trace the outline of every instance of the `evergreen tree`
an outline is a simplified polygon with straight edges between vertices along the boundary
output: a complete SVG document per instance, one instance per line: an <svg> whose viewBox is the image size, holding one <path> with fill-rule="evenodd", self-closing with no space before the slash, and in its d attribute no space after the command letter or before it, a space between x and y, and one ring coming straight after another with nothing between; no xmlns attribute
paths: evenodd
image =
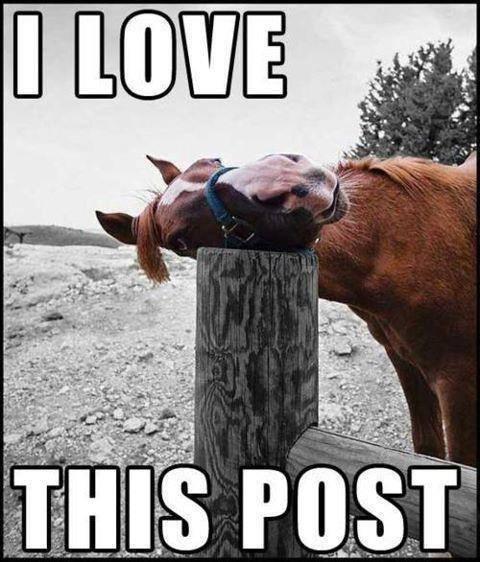
<svg viewBox="0 0 480 562"><path fill-rule="evenodd" d="M463 108L460 120L464 135L464 143L465 151L469 153L476 149L477 123L477 72L476 47L468 60L468 65L463 74L465 86L465 104Z"/></svg>
<svg viewBox="0 0 480 562"><path fill-rule="evenodd" d="M386 69L379 60L376 72L365 98L358 106L361 113L361 135L358 143L347 156L356 158L371 155L382 157L397 155L411 155L429 158L450 164L463 162L476 146L476 63L475 50L469 59L468 68L462 72L456 72L452 66L452 41L430 43L409 55L405 64L401 62L398 54L394 57L392 66Z"/></svg>

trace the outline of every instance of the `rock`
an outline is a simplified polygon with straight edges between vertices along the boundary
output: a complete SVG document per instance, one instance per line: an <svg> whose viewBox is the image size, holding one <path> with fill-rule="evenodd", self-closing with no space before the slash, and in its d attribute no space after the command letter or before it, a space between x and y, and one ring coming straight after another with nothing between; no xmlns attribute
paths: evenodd
<svg viewBox="0 0 480 562"><path fill-rule="evenodd" d="M90 425L92 425L96 423L97 419L98 418L94 415L88 415L85 420L85 424Z"/></svg>
<svg viewBox="0 0 480 562"><path fill-rule="evenodd" d="M357 433L361 430L362 426L360 423L353 423L351 426L351 430L353 433Z"/></svg>
<svg viewBox="0 0 480 562"><path fill-rule="evenodd" d="M56 446L55 441L51 440L50 440L45 443L45 449L48 453L52 453L55 449Z"/></svg>
<svg viewBox="0 0 480 562"><path fill-rule="evenodd" d="M56 321L61 320L64 318L62 314L60 312L56 311L52 311L47 313L42 316L42 320L47 321Z"/></svg>
<svg viewBox="0 0 480 562"><path fill-rule="evenodd" d="M162 409L159 415L159 419L161 420L168 419L176 417L176 415L174 411L170 408L166 407L167 408Z"/></svg>
<svg viewBox="0 0 480 562"><path fill-rule="evenodd" d="M162 433L161 436L162 440L166 441L170 441L170 436L166 433Z"/></svg>
<svg viewBox="0 0 480 562"><path fill-rule="evenodd" d="M101 463L109 460L111 454L113 449L113 442L109 437L105 437L94 440L91 444L89 448L89 458L94 462Z"/></svg>
<svg viewBox="0 0 480 562"><path fill-rule="evenodd" d="M323 422L327 420L334 421L342 421L344 418L344 409L340 404L323 402L319 404L319 421Z"/></svg>
<svg viewBox="0 0 480 562"><path fill-rule="evenodd" d="M17 328L19 329L14 329L8 332L6 336L9 339L13 339L18 337L22 337L25 335L23 329L21 328Z"/></svg>
<svg viewBox="0 0 480 562"><path fill-rule="evenodd" d="M159 430L157 426L153 423L152 422L148 422L145 426L144 430L145 434L149 435L155 433Z"/></svg>
<svg viewBox="0 0 480 562"><path fill-rule="evenodd" d="M55 465L61 464L65 464L66 462L66 455L64 451L52 451L46 458L46 464Z"/></svg>
<svg viewBox="0 0 480 562"><path fill-rule="evenodd" d="M120 420L124 419L125 416L123 410L120 408L116 408L113 412L113 418L116 420Z"/></svg>
<svg viewBox="0 0 480 562"><path fill-rule="evenodd" d="M57 437L61 435L64 431L64 428L60 426L53 428L49 431L47 435L48 439L52 439Z"/></svg>
<svg viewBox="0 0 480 562"><path fill-rule="evenodd" d="M69 387L70 386L66 385L62 387L58 392L59 395L62 395L68 392L69 388Z"/></svg>
<svg viewBox="0 0 480 562"><path fill-rule="evenodd" d="M37 436L48 431L49 429L48 422L45 420L43 420L36 424L36 425L32 426L28 433L30 434L28 435L33 435Z"/></svg>
<svg viewBox="0 0 480 562"><path fill-rule="evenodd" d="M334 340L333 345L331 349L336 355L341 356L348 356L352 354L353 350L351 345L347 339L343 338L339 338Z"/></svg>
<svg viewBox="0 0 480 562"><path fill-rule="evenodd" d="M143 429L144 428L146 424L145 420L138 418L132 417L134 418L130 418L124 422L123 427L123 431L131 433L136 433Z"/></svg>
<svg viewBox="0 0 480 562"><path fill-rule="evenodd" d="M342 334L348 334L349 330L347 325L341 321L337 322L332 325L332 328L335 333Z"/></svg>
<svg viewBox="0 0 480 562"><path fill-rule="evenodd" d="M154 354L151 352L147 352L138 355L138 360L144 362L150 361L152 358L153 360Z"/></svg>
<svg viewBox="0 0 480 562"><path fill-rule="evenodd" d="M23 435L19 433L12 433L4 436L4 444L7 445L11 444L15 444L21 441Z"/></svg>

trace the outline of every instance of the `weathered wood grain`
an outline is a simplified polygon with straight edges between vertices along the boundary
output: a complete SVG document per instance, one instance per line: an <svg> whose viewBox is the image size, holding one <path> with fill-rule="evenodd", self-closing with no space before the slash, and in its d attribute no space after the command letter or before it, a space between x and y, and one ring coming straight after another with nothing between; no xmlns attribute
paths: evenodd
<svg viewBox="0 0 480 562"><path fill-rule="evenodd" d="M464 557L475 557L476 551L477 521L477 498L476 469L420 455L394 450L357 439L328 432L316 427L307 429L288 454L287 471L293 481L304 468L317 464L330 464L342 470L349 482L351 491L354 476L363 466L375 464L384 464L393 466L403 473L406 483L408 466L458 466L461 470L461 487L456 490L451 490L449 496L449 549L454 555ZM419 491L407 487L407 493L404 498L396 498L396 503L402 507L406 516L409 536L418 539L420 515L419 504ZM352 496L350 502L350 513L356 515L366 515L358 508Z"/></svg>
<svg viewBox="0 0 480 562"><path fill-rule="evenodd" d="M269 549L261 555L241 552L239 542L239 468L243 466L276 466L284 469L288 452L295 441L308 426L317 423L318 398L317 259L311 254L202 249L198 252L195 414L195 463L206 470L212 481L212 496L203 502L211 512L213 533L211 545L198 554L208 557L294 557L303 555L294 538L291 516L269 523Z"/></svg>

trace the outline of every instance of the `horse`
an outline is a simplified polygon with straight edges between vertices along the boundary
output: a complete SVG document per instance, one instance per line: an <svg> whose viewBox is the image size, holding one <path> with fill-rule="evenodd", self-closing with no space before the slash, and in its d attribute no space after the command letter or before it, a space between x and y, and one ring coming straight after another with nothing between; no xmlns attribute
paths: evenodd
<svg viewBox="0 0 480 562"><path fill-rule="evenodd" d="M356 160L344 160L334 165L322 167L299 155L275 154L226 172L218 180L215 190L229 212L245 221L255 233L287 250L302 247L312 248L318 257L319 279L319 297L345 304L366 323L373 336L385 349L398 375L409 409L414 450L418 453L476 467L476 153L456 168L416 157L395 157L383 160L372 157ZM201 159L182 172L171 162L148 157L160 172L168 188L151 202L139 216L134 218L123 213L97 213L98 220L106 232L125 243L137 245L140 265L151 279L159 283L169 278L160 247L194 258L199 247L223 247L224 241L222 230L214 217L205 197L205 183L222 165L218 159Z"/></svg>

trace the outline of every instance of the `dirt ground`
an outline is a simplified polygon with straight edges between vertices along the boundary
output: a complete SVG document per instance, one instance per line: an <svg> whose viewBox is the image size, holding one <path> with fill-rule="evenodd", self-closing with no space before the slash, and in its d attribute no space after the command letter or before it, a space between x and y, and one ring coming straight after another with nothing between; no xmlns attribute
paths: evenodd
<svg viewBox="0 0 480 562"><path fill-rule="evenodd" d="M134 253L130 248L66 247L32 246L25 244L5 248L5 375L4 554L9 557L27 555L21 551L21 495L8 486L8 468L14 464L80 464L111 463L123 467L130 464L152 464L159 476L161 470L174 463L193 461L193 398L195 315L195 261L167 255L172 282L155 288L138 269ZM320 382L320 417L322 427L391 447L411 450L410 431L407 407L397 378L383 350L371 337L363 323L342 305L321 300L319 310ZM64 494L56 491L52 503L52 556L66 556L63 548ZM336 556L367 557L351 539ZM395 556L420 556L415 541L409 541ZM170 556L158 542L152 557ZM111 557L126 555L121 552Z"/></svg>

